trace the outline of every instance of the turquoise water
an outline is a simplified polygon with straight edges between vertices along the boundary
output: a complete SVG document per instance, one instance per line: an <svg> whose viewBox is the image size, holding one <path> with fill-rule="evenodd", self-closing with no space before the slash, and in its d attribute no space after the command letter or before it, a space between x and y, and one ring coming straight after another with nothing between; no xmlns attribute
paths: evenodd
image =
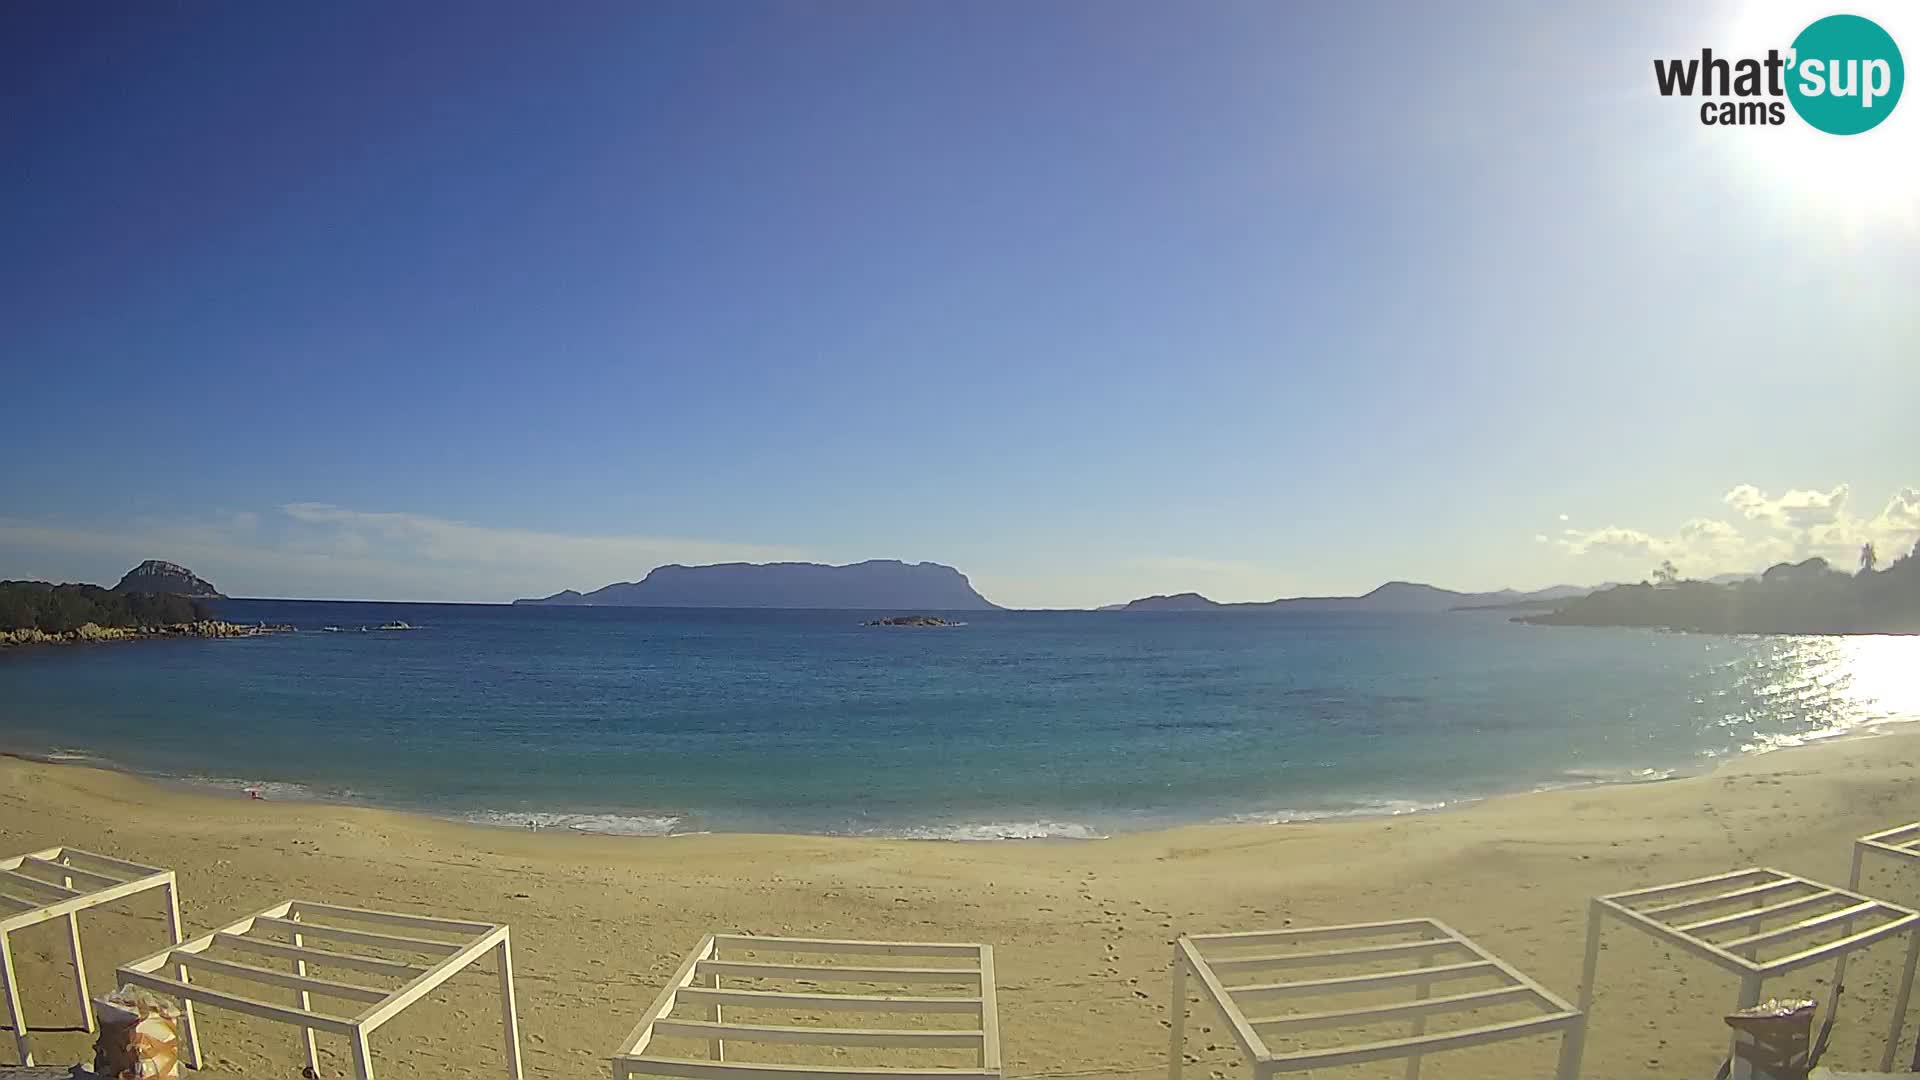
<svg viewBox="0 0 1920 1080"><path fill-rule="evenodd" d="M21 649L0 654L0 747L106 764L228 788L261 785L266 795L369 802L483 821L636 833L719 829L948 837L1090 836L1196 820L1275 821L1424 809L1498 793L1569 784L1659 778L1728 757L1920 717L1920 638L1709 637L1628 630L1524 627L1490 615L967 613L950 629L864 628L862 613L549 608L226 601L228 618L294 623L302 632L276 637ZM418 630L358 631L397 618Z"/></svg>

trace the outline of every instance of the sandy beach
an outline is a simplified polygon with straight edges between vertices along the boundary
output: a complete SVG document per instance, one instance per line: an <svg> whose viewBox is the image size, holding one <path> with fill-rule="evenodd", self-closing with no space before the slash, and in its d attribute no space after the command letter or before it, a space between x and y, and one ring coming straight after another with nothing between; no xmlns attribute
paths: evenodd
<svg viewBox="0 0 1920 1080"><path fill-rule="evenodd" d="M1204 826L1081 842L951 843L754 835L629 838L493 829L380 810L223 797L90 768L0 758L0 851L68 844L177 869L189 935L289 896L507 922L514 932L524 1054L530 1077L606 1077L606 1057L701 933L715 929L830 937L976 940L996 946L1008 1076L1154 1076L1165 1070L1168 948L1175 934L1430 915L1449 922L1568 998L1577 992L1587 898L1594 894L1764 864L1844 885L1852 837L1920 816L1920 734L1899 733L1805 747L1736 761L1709 775L1663 782L1519 795L1425 815L1276 826ZM1585 1076L1709 1076L1716 1065L1732 978L1617 928L1607 938ZM494 980L473 974L377 1034L374 1054L383 1078L492 1074L499 1060ZM209 1077L296 1076L300 1067L295 1032L221 1011L202 1013ZM1901 946L1892 943L1856 961L1829 1064L1865 1066L1878 1060ZM15 941L34 1027L75 1023L63 932L51 923ZM115 963L157 949L162 932L157 900L85 919L91 984L109 988ZM1426 1077L1510 1078L1550 1075L1557 1042L1547 1039L1430 1057ZM1198 1013L1190 1028L1191 1077L1246 1075L1217 1017ZM1920 874L1880 865L1870 873L1864 891L1900 903L1920 901ZM88 1058L91 1038L72 1030L35 1034L43 1064ZM1825 998L1824 965L1767 987ZM322 1036L322 1068L340 1071L344 1047Z"/></svg>

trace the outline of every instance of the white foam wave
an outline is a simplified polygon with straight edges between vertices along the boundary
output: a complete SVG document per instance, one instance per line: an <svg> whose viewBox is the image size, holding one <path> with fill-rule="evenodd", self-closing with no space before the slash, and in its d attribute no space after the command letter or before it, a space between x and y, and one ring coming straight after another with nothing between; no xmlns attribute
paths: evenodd
<svg viewBox="0 0 1920 1080"><path fill-rule="evenodd" d="M1696 772L1676 767L1660 768L1578 768L1563 770L1556 780L1534 786L1534 791L1547 791L1578 787L1619 784L1653 783L1695 774Z"/></svg>
<svg viewBox="0 0 1920 1080"><path fill-rule="evenodd" d="M1455 804L1447 801L1428 801L1390 799L1371 801L1346 807L1332 808L1281 808L1240 813L1216 820L1223 824L1288 824L1328 820L1398 816L1439 810Z"/></svg>
<svg viewBox="0 0 1920 1080"><path fill-rule="evenodd" d="M266 800L283 801L342 801L354 797L351 791L321 792L302 784L282 781L266 781L227 777L186 776L181 778L182 782L198 787L237 793Z"/></svg>
<svg viewBox="0 0 1920 1080"><path fill-rule="evenodd" d="M973 822L919 826L862 834L899 839L961 841L1037 840L1047 839L1074 840L1091 840L1106 839L1106 834L1084 823L1049 821L1017 821L1013 822Z"/></svg>
<svg viewBox="0 0 1920 1080"><path fill-rule="evenodd" d="M669 815L634 815L499 811L481 811L466 815L461 819L470 823L497 827L535 829L565 829L577 832L621 836L670 836L684 822L681 817Z"/></svg>

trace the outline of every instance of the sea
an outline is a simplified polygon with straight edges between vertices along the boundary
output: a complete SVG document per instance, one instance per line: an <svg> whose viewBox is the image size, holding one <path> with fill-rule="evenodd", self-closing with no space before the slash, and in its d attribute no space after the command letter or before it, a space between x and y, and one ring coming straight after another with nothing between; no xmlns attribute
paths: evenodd
<svg viewBox="0 0 1920 1080"><path fill-rule="evenodd" d="M294 625L296 632L248 638L18 648L0 653L0 750L54 760L93 763L250 798L317 800L397 808L498 826L637 835L754 831L956 840L1089 839L1192 822L1271 823L1432 811L1506 793L1605 783L1645 783L1705 771L1728 759L1920 720L1920 638L1709 635L1521 625L1498 613L1419 614L948 612L949 628L873 627L866 620L895 612L580 608L230 600L215 604L222 618Z"/></svg>

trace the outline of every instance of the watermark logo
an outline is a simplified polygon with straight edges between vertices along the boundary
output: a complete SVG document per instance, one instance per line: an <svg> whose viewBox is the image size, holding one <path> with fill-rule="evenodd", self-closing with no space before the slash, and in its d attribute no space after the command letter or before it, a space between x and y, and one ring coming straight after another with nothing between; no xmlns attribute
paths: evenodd
<svg viewBox="0 0 1920 1080"><path fill-rule="evenodd" d="M1656 86L1662 96L1705 97L1699 109L1700 123L1711 126L1777 125L1786 123L1787 105L1806 123L1828 134L1851 135L1868 131L1883 121L1897 105L1904 86L1904 67L1900 51L1890 35L1874 21L1856 15L1840 14L1819 19L1802 30L1785 53L1770 48L1764 58L1717 58L1709 47L1698 58L1654 60Z"/></svg>

